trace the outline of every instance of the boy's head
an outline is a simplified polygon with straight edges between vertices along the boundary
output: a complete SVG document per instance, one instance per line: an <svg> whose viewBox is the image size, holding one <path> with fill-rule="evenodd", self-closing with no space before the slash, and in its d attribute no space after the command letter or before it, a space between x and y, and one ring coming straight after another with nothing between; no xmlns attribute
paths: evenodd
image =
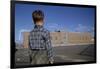
<svg viewBox="0 0 100 69"><path fill-rule="evenodd" d="M32 16L33 20L36 25L43 25L44 19L44 13L40 10L35 10L32 14Z"/></svg>

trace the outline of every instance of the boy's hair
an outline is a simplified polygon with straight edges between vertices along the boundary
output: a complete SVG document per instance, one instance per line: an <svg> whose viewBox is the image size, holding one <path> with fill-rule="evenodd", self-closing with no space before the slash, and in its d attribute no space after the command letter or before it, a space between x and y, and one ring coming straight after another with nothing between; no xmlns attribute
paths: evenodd
<svg viewBox="0 0 100 69"><path fill-rule="evenodd" d="M39 21L43 21L44 19L44 13L40 10L36 10L32 13L32 17L34 22L35 23Z"/></svg>

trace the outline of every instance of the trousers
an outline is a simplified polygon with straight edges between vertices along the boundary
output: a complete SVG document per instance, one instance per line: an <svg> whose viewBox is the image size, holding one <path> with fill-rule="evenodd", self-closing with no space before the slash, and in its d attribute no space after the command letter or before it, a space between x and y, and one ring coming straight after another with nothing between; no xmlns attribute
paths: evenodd
<svg viewBox="0 0 100 69"><path fill-rule="evenodd" d="M32 65L43 64L49 64L49 60L47 55L47 51L45 50L32 50L31 57L31 63Z"/></svg>

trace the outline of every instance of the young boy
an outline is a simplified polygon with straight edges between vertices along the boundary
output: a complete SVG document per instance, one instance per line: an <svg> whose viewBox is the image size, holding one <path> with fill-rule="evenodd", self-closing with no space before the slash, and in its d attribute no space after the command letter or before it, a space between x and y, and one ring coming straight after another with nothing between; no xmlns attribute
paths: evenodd
<svg viewBox="0 0 100 69"><path fill-rule="evenodd" d="M53 57L53 53L51 43L50 32L44 28L43 29L44 19L44 13L40 10L35 10L32 14L32 18L34 22L34 26L35 25L33 30L30 32L29 39L29 46L32 51L32 56L31 54L32 58L32 63L30 64L47 64L51 63L52 64L54 62Z"/></svg>

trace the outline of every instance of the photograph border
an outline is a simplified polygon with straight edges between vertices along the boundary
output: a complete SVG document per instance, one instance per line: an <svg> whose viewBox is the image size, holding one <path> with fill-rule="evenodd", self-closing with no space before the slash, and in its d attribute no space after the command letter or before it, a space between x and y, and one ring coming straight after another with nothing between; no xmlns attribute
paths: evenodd
<svg viewBox="0 0 100 69"><path fill-rule="evenodd" d="M79 64L77 65L82 64L89 64L96 63L97 60L96 57L97 59L96 54L96 45L97 47L96 38L97 34L96 33L97 29L96 31L96 5L88 5L74 4L60 3L55 3L43 2L29 1L12 1L10 2L11 4L10 14L12 14L10 16L11 20L10 27L11 25L10 29L10 33L11 31L10 36L10 45L11 43L10 48L10 67L13 68L21 68L36 67L42 67L47 66L45 67L49 66L53 66L68 65L74 65ZM45 65L34 65L22 66L16 67L15 64L15 58L14 60L15 56L15 50L16 52L15 45L15 4L32 4L36 5L34 4L38 5L42 5L57 6L65 6L69 7L67 6L72 7L81 7L90 8L94 8L95 10L94 14L95 14L94 24L95 22L94 26L95 30L94 28L94 37L95 41L94 42L95 48L94 49L95 53L94 58L95 56L95 61L83 62L72 62L68 63L70 62L66 63L68 62L64 63L66 62L62 63L57 63Z"/></svg>

